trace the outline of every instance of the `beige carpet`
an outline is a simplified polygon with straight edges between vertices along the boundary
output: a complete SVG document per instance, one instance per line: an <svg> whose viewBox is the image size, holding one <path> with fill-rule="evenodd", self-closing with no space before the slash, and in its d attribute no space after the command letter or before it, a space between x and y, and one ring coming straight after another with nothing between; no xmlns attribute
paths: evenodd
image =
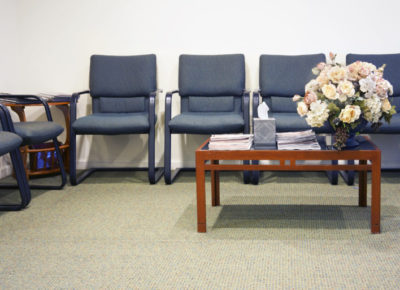
<svg viewBox="0 0 400 290"><path fill-rule="evenodd" d="M382 234L370 235L369 221L370 208L357 208L358 192L357 186L346 186L341 179L338 186L330 186L324 173L264 173L259 186L242 184L240 173L221 173L221 207L211 207L208 183L207 213L208 233L197 234L194 173L183 173L173 185L166 186L162 179L157 185L149 186L145 172L105 172L95 174L77 187L68 186L62 191L33 191L33 198L29 207L21 212L0 213L0 289L53 288L119 288L160 289L190 288L205 289L271 289L275 288L296 289L303 288L397 289L400 284L400 172L383 172L382 185ZM15 193L1 191L0 201L12 199Z"/></svg>

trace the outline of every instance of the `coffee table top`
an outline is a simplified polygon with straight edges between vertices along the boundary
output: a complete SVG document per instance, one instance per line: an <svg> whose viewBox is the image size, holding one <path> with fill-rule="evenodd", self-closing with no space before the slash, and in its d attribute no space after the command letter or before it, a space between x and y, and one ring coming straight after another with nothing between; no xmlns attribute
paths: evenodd
<svg viewBox="0 0 400 290"><path fill-rule="evenodd" d="M340 151L336 150L332 145L327 145L325 141L325 136L317 136L317 140L321 147L321 150L278 150L277 148L265 149L255 149L253 144L252 149L246 150L209 150L208 146L209 142L209 138L196 150L205 151L234 151L277 151L285 152L289 151L302 152L311 152L332 151L336 151L340 152L349 151L365 151L363 150L369 151L380 150L370 139L368 136L364 136L358 135L360 136L356 136L356 140L360 143L359 146L348 148L343 149Z"/></svg>

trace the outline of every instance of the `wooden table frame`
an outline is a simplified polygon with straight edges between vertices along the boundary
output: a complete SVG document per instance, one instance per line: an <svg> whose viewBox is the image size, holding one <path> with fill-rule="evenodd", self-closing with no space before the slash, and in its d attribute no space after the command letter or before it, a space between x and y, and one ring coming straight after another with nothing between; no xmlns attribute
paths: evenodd
<svg viewBox="0 0 400 290"><path fill-rule="evenodd" d="M205 141L196 151L196 180L197 202L197 222L198 232L206 232L207 227L206 222L205 172L210 171L211 179L212 206L216 206L220 205L220 194L219 171L241 171L245 170L256 171L329 171L352 170L359 172L359 207L367 207L367 172L371 171L372 176L371 195L371 233L380 233L380 212L381 202L380 198L381 190L381 151L366 137L362 137L373 148L368 150L320 150L316 151L296 150L239 150L229 151L209 150L207 145L209 140ZM222 160L279 160L279 164L220 164L218 163ZM333 164L296 164L296 161L302 161L305 160L327 160L331 161L348 160L359 160L359 164L336 164L339 162L333 162ZM371 161L369 165L367 161Z"/></svg>
<svg viewBox="0 0 400 290"><path fill-rule="evenodd" d="M64 166L68 172L69 168L69 164L70 128L70 107L69 109L70 101L49 101L46 103L50 106L54 106L62 112L65 120L66 134L66 139L64 143L59 146L61 152L65 152ZM29 153L45 152L50 151L55 151L54 147L38 149L33 149L28 146L24 146L20 148L24 165L25 170L28 180L30 176L34 176L55 173L60 171L60 168L38 170L34 170L30 169L27 163L27 158ZM25 111L25 107L38 106L44 106L40 103L31 103L27 104L23 103L12 103L4 102L3 104L9 107L18 115L20 122L27 122Z"/></svg>

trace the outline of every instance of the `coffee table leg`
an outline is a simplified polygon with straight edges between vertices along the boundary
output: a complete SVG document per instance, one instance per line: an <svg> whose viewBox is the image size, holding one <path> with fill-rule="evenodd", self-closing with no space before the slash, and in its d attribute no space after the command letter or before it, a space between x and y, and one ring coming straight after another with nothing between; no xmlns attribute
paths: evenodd
<svg viewBox="0 0 400 290"><path fill-rule="evenodd" d="M380 218L381 200L381 196L380 198L381 192L381 153L379 150L376 154L376 158L372 162L372 182L371 189L372 187L371 208L371 233L380 233Z"/></svg>
<svg viewBox="0 0 400 290"><path fill-rule="evenodd" d="M219 171L217 170L211 170L211 183L212 189L211 187L212 197L212 206L219 206L220 204L220 194L219 175ZM219 164L219 160L212 160L212 164Z"/></svg>
<svg viewBox="0 0 400 290"><path fill-rule="evenodd" d="M205 179L204 160L203 160L198 156L201 154L196 153L196 182L197 204L197 218L198 232L206 232L206 209L205 188Z"/></svg>
<svg viewBox="0 0 400 290"><path fill-rule="evenodd" d="M365 170L363 171L359 171L359 206L362 207L366 207L367 205L367 171ZM359 164L362 165L368 164L367 163L367 161L365 160L359 160Z"/></svg>

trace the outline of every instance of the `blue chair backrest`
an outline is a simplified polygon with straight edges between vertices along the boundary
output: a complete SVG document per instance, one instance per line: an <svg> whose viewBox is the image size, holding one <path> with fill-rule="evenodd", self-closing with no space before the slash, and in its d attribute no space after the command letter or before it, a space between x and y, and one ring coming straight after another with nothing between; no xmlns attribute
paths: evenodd
<svg viewBox="0 0 400 290"><path fill-rule="evenodd" d="M156 71L156 57L153 53L149 55L125 56L95 55L91 56L90 69L90 93L93 99L93 113L122 113L143 112L147 110L149 93L157 90Z"/></svg>
<svg viewBox="0 0 400 290"><path fill-rule="evenodd" d="M400 54L348 54L346 57L346 64L348 65L356 61L370 62L379 68L381 65L386 64L383 77L391 83L393 87L393 98L389 97L391 104L396 106L397 109L400 108Z"/></svg>
<svg viewBox="0 0 400 290"><path fill-rule="evenodd" d="M181 112L242 112L241 99L245 86L245 60L243 54L230 54L228 55L181 55L179 59L179 91L181 98Z"/></svg>
<svg viewBox="0 0 400 290"><path fill-rule="evenodd" d="M302 55L260 55L260 64L259 83L261 95L270 108L271 112L296 112L296 104L291 98L296 94L304 95L304 89L306 84L312 79L316 77L312 72L312 68L316 66L318 63L326 61L325 55L321 53L322 54Z"/></svg>

